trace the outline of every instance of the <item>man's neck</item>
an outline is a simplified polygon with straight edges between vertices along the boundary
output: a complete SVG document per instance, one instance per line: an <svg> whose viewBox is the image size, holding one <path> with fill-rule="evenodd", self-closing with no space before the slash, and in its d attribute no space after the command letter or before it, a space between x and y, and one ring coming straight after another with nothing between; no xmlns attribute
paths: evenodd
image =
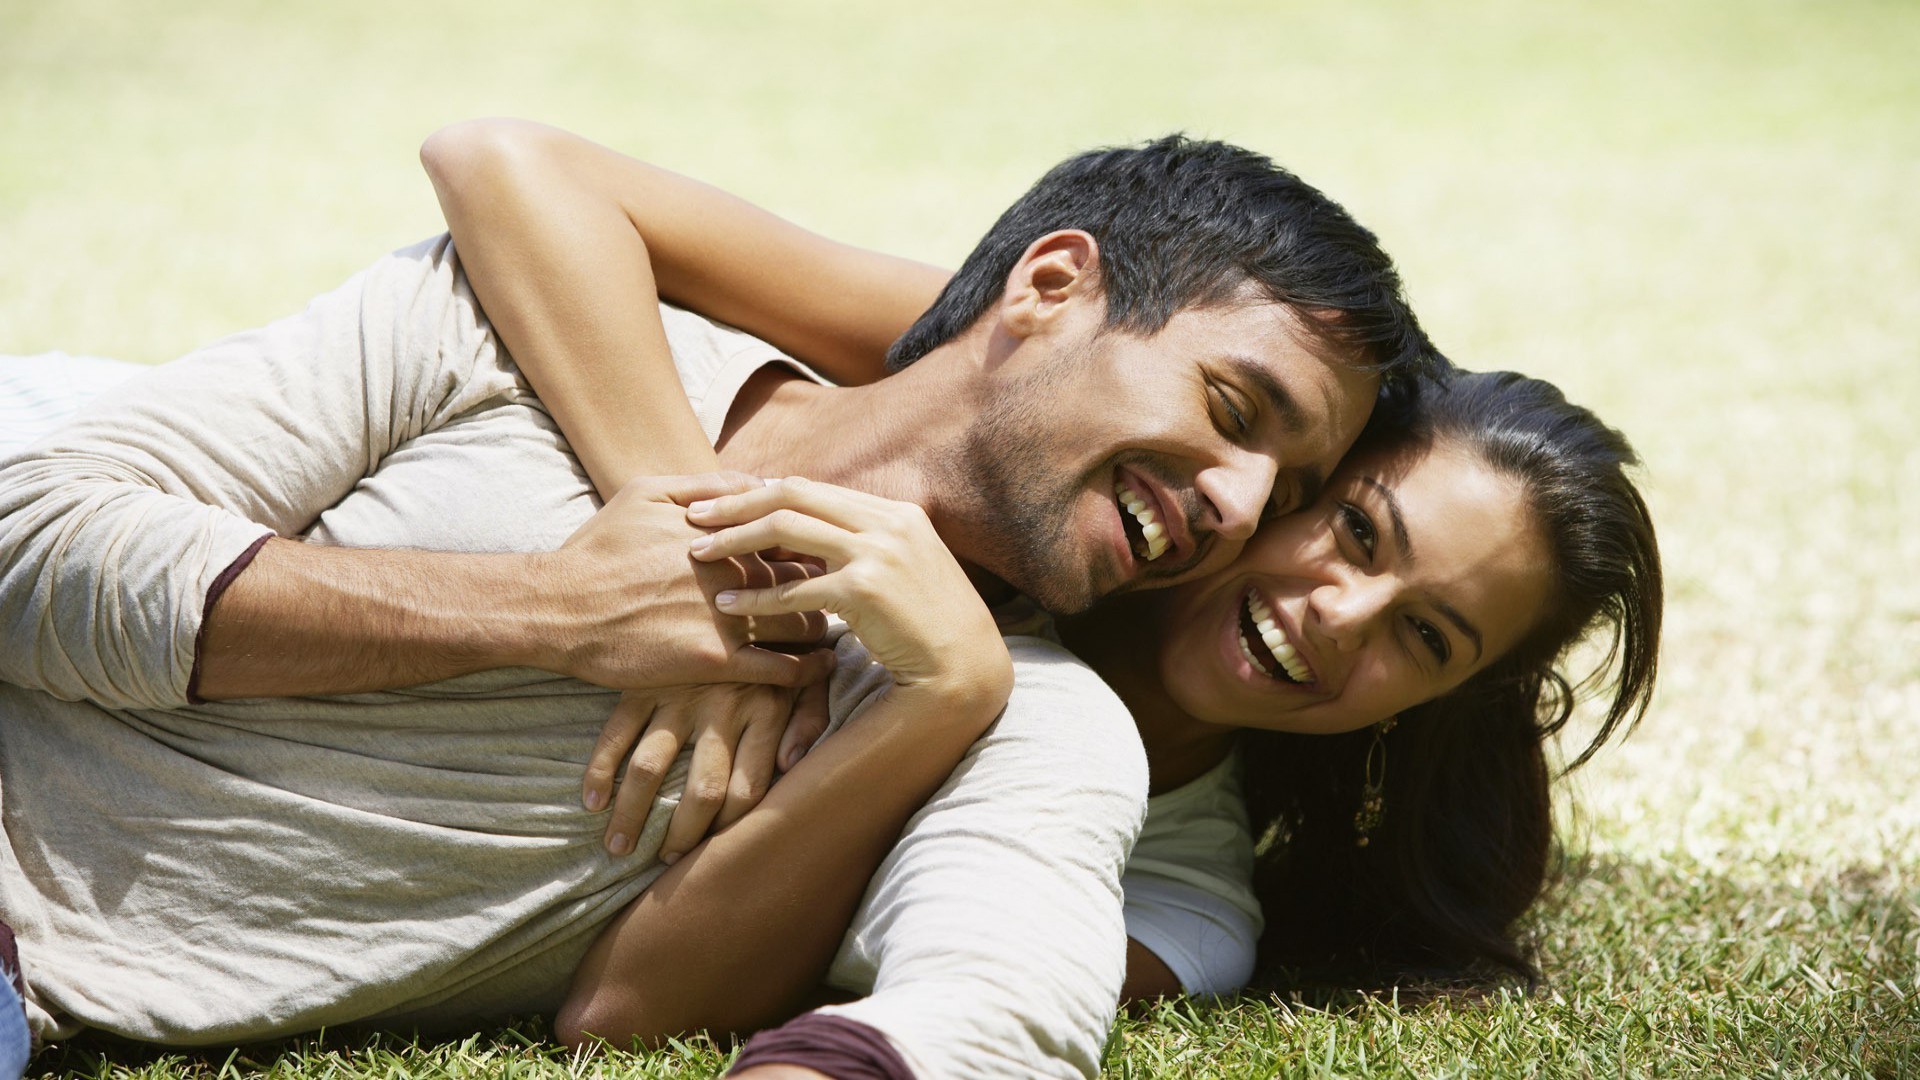
<svg viewBox="0 0 1920 1080"><path fill-rule="evenodd" d="M822 386L780 365L768 365L753 375L742 388L729 411L716 448L725 467L769 477L798 475L928 507L936 495L929 484L928 459L960 431L960 410L938 408L940 387L912 393L929 380L910 378L915 368L873 384L853 387Z"/></svg>
<svg viewBox="0 0 1920 1080"><path fill-rule="evenodd" d="M956 454L982 404L985 371L1010 347L1004 336L976 330L962 335L900 371L874 383L846 387L818 385L780 364L769 364L749 378L731 404L716 447L724 467L766 477L797 475L920 505L951 547L967 516L964 492L943 491L941 463ZM960 562L985 600L995 605L1018 595L1011 585L962 557Z"/></svg>

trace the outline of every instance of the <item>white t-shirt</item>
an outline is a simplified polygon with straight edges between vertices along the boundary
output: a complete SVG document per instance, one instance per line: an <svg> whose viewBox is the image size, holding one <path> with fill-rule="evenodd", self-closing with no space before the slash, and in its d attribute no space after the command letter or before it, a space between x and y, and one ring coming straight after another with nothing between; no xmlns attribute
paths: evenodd
<svg viewBox="0 0 1920 1080"><path fill-rule="evenodd" d="M1253 971L1256 943L1263 926L1262 913L1252 891L1253 844L1241 787L1241 762L1237 752L1188 784L1150 798L1144 831L1135 846L1122 879L1127 935L1149 949L1167 965L1188 993L1227 994L1244 986Z"/></svg>

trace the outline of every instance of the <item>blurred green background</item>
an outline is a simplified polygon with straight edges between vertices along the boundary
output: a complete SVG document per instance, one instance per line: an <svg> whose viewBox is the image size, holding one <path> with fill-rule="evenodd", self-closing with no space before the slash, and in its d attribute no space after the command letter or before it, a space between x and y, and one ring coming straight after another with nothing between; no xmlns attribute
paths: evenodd
<svg viewBox="0 0 1920 1080"><path fill-rule="evenodd" d="M440 229L416 146L440 124L487 113L536 117L733 190L826 234L952 265L1023 186L1068 152L1182 129L1266 151L1342 201L1384 238L1437 342L1466 367L1511 367L1551 378L1633 435L1648 459L1646 486L1664 533L1671 597L1663 692L1643 729L1574 779L1579 811L1567 817L1573 879L1538 928L1543 956L1570 1013L1643 994L1650 1021L1589 1062L1649 1063L1757 1007L1727 987L1763 985L1814 1061L1845 1050L1862 1070L1914 1062L1920 942L1920 163L1920 3L1860 0L1267 3L616 3L132 2L0 2L0 353L62 349L154 361L289 312L384 252ZM1240 1030L1225 1021L1128 1029L1164 1048ZM1511 1006L1523 1032L1557 1023L1539 1003ZM1827 1032L1828 1021L1876 1025L1872 1045ZM1361 1046L1378 1032L1365 1017L1329 1029Z"/></svg>

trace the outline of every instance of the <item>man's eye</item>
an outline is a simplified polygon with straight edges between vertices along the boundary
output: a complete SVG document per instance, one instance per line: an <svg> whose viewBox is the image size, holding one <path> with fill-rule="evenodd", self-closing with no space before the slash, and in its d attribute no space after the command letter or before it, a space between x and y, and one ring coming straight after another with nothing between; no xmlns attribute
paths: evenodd
<svg viewBox="0 0 1920 1080"><path fill-rule="evenodd" d="M1337 513L1344 528L1370 560L1374 552L1376 543L1376 532L1373 524L1366 514L1352 504L1343 502L1338 504Z"/></svg>
<svg viewBox="0 0 1920 1080"><path fill-rule="evenodd" d="M1232 435L1243 437L1249 432L1250 426L1245 415L1235 404L1225 390L1216 385L1212 389L1228 419L1228 423L1222 426L1222 430Z"/></svg>
<svg viewBox="0 0 1920 1080"><path fill-rule="evenodd" d="M1416 618L1413 622L1414 628L1420 639L1433 654L1440 664L1444 665L1450 657L1450 647L1445 635L1434 624Z"/></svg>

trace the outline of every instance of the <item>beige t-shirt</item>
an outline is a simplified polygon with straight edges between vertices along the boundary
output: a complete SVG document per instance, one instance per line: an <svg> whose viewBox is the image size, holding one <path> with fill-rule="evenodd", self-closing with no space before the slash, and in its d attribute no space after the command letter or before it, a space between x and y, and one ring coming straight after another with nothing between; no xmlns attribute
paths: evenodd
<svg viewBox="0 0 1920 1080"><path fill-rule="evenodd" d="M578 808L581 769L614 696L586 684L531 670L496 671L392 693L188 705L185 694L208 588L236 557L268 532L332 543L451 550L553 549L597 508L587 478L479 312L445 237L388 256L295 317L235 336L120 386L0 469L0 915L19 931L32 1025L41 1036L86 1025L173 1044L240 1041L359 1021L454 1023L555 1007L587 943L660 869L653 859L685 772L677 763L634 854L610 859L598 843L604 820ZM873 995L844 1009L886 1033L923 1075L1093 1075L1124 966L1118 876L1145 812L1145 762L1123 707L1085 667L1045 641L1015 642L1015 700L909 828L873 881L832 970L836 984ZM754 339L669 310L668 332L687 392L711 437L745 378L778 355ZM886 681L847 638L834 688L834 716L844 721Z"/></svg>

